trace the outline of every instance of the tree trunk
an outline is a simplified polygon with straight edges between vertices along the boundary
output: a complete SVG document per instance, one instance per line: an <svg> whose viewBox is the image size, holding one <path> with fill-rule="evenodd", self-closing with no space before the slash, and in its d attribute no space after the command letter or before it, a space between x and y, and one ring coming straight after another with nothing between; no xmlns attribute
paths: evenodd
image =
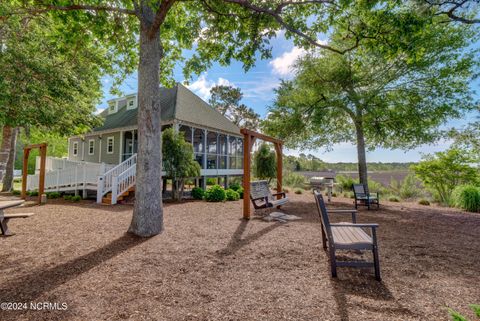
<svg viewBox="0 0 480 321"><path fill-rule="evenodd" d="M142 237L148 237L158 234L163 230L162 184L161 129L160 118L161 114L159 81L160 63L162 51L158 29L152 35L148 21L141 21L140 32L140 59L138 71L138 153L136 177L136 199L131 224L128 231ZM150 10L146 4L143 10Z"/></svg>
<svg viewBox="0 0 480 321"><path fill-rule="evenodd" d="M357 148L358 162L358 166L359 180L361 184L368 184L368 180L367 163L366 158L365 141L362 121L355 121L356 133Z"/></svg>
<svg viewBox="0 0 480 321"><path fill-rule="evenodd" d="M6 167L6 171L3 180L2 192L11 192L13 189L14 170L16 150L17 137L19 132L19 128L14 128L12 131L10 144L10 148L8 160Z"/></svg>
<svg viewBox="0 0 480 321"><path fill-rule="evenodd" d="M10 153L11 139L13 131L12 127L6 125L3 127L2 134L2 143L0 147L0 180L3 180L5 173Z"/></svg>

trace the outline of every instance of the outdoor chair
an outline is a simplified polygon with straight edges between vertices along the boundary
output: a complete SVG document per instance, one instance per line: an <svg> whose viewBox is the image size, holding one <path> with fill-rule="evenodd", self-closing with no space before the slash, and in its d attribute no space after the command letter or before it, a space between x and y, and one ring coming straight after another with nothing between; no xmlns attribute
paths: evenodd
<svg viewBox="0 0 480 321"><path fill-rule="evenodd" d="M283 205L290 201L284 192L281 192L272 194L269 187L268 181L264 180L261 181L257 181L251 182L251 186L250 195L251 200L255 209L262 209L276 207L278 208Z"/></svg>
<svg viewBox="0 0 480 321"><path fill-rule="evenodd" d="M355 208L358 209L358 205L368 206L366 207L370 210L371 205L376 205L377 210L379 207L379 193L369 193L368 191L368 187L364 184L353 184L353 188L355 203Z"/></svg>
<svg viewBox="0 0 480 321"><path fill-rule="evenodd" d="M3 236L10 236L15 235L9 230L8 225L8 223L10 219L21 218L26 218L31 216L35 214L31 213L21 213L5 214L4 211L5 209L15 207L23 204L25 202L22 200L15 200L13 201L0 201L0 228Z"/></svg>
<svg viewBox="0 0 480 321"><path fill-rule="evenodd" d="M375 278L379 281L381 280L376 231L378 224L356 224L356 210L327 210L323 197L319 192L314 191L314 194L321 223L322 231L322 238L323 248L329 252L332 277L337 277L337 267L348 267L369 268L373 267L375 272ZM373 257L373 262L359 261L338 261L335 252L339 250L372 251ZM352 214L352 223L330 223L329 213ZM366 233L364 229L370 229L370 234Z"/></svg>

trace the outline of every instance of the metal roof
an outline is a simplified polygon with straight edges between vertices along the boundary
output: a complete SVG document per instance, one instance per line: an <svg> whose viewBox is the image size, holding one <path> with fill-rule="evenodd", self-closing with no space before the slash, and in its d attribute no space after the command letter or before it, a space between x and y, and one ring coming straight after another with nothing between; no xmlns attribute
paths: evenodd
<svg viewBox="0 0 480 321"><path fill-rule="evenodd" d="M228 119L209 105L199 97L187 88L181 84L177 84L172 88L166 88L162 87L160 90L161 118L162 122L177 120L181 122L185 122L202 127L207 127L217 129L229 133L240 135L240 128L234 124ZM127 97L131 97L132 95L116 99L118 103L118 110L114 113L109 113L108 108L99 115L104 118L104 122L102 126L93 129L94 132L101 131L112 130L116 128L122 128L137 125L137 118L138 108L127 110Z"/></svg>

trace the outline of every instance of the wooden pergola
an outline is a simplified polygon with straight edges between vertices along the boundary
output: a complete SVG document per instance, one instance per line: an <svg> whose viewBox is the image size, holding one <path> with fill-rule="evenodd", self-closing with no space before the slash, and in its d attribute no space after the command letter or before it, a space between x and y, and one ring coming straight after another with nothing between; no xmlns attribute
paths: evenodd
<svg viewBox="0 0 480 321"><path fill-rule="evenodd" d="M240 130L244 137L244 141L243 146L244 150L243 157L243 187L244 191L243 204L243 215L244 219L250 219L250 188L251 174L250 176L251 168L251 150L256 139L260 139L264 141L273 143L275 148L277 165L277 191L282 192L282 176L283 166L282 155L283 141L257 132L243 128Z"/></svg>
<svg viewBox="0 0 480 321"><path fill-rule="evenodd" d="M28 160L31 150L37 148L40 150L40 155L41 159L40 164L39 183L38 196L38 204L40 204L42 195L44 192L45 179L46 163L47 147L47 143L38 144L30 145L24 147L23 162L22 183L21 198L24 199L26 198L27 174L28 174Z"/></svg>

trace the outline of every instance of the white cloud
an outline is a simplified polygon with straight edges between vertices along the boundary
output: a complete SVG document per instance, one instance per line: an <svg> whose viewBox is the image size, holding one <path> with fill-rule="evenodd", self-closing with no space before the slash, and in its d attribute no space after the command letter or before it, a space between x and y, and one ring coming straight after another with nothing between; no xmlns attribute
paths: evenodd
<svg viewBox="0 0 480 321"><path fill-rule="evenodd" d="M293 66L296 60L304 56L307 52L305 49L295 46L289 51L285 52L278 57L269 62L272 67L272 73L279 76L285 77L293 75ZM318 43L327 45L328 41L318 39Z"/></svg>
<svg viewBox="0 0 480 321"><path fill-rule="evenodd" d="M207 101L210 97L210 92L211 88L217 85L231 86L235 85L228 80L224 78L219 77L216 82L208 79L207 78L207 73L204 73L194 82L189 85L187 85L188 88L193 91L203 99Z"/></svg>
<svg viewBox="0 0 480 321"><path fill-rule="evenodd" d="M304 49L294 46L291 51L285 52L280 56L276 58L269 62L272 67L272 72L277 75L282 76L288 76L292 75L293 71L293 65L297 59L304 55L305 55L306 51Z"/></svg>

